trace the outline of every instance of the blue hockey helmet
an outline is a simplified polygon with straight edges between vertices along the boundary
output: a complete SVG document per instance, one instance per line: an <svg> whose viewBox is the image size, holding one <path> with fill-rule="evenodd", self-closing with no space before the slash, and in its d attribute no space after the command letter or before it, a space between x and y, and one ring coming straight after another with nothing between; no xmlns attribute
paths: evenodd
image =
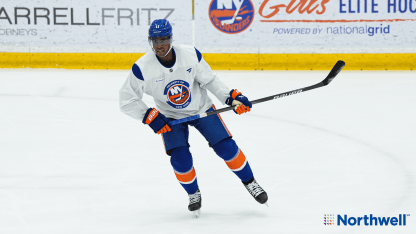
<svg viewBox="0 0 416 234"><path fill-rule="evenodd" d="M172 27L167 19L158 19L153 21L149 29L149 39L152 38L161 37L172 36Z"/></svg>
<svg viewBox="0 0 416 234"><path fill-rule="evenodd" d="M157 55L160 57L165 57L169 53L172 48L172 27L167 19L158 19L153 21L149 29L149 33L148 40L151 47L154 52L156 53L154 46L166 45L170 45L169 49L166 53L165 55Z"/></svg>

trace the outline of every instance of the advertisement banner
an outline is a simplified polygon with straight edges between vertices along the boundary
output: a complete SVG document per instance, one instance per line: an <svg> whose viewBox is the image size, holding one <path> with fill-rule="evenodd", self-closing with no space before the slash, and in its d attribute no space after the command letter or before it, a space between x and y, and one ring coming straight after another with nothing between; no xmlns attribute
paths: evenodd
<svg viewBox="0 0 416 234"><path fill-rule="evenodd" d="M120 53L141 53L146 51L150 48L147 40L149 24L156 19L168 19L173 26L174 39L175 43L192 44L192 6L188 0L154 0L150 1L140 0L94 0L90 1L78 0L59 1L53 0L40 0L36 1L26 0L17 0L15 1L1 1L0 6L0 51L5 52L97 52Z"/></svg>
<svg viewBox="0 0 416 234"><path fill-rule="evenodd" d="M416 0L207 0L195 0L195 45L204 52L217 53L353 53L407 53L416 52Z"/></svg>

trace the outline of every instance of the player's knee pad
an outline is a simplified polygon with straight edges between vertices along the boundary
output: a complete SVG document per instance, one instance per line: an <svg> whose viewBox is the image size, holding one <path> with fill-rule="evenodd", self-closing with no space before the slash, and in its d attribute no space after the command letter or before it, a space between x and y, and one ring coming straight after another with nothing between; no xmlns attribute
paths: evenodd
<svg viewBox="0 0 416 234"><path fill-rule="evenodd" d="M171 154L171 164L175 171L180 172L186 172L192 169L193 165L193 161L192 156L189 150L189 147L183 146L184 147L179 147L172 149Z"/></svg>
<svg viewBox="0 0 416 234"><path fill-rule="evenodd" d="M235 157L239 150L238 146L232 138L227 138L212 146L212 147L218 156L227 161Z"/></svg>

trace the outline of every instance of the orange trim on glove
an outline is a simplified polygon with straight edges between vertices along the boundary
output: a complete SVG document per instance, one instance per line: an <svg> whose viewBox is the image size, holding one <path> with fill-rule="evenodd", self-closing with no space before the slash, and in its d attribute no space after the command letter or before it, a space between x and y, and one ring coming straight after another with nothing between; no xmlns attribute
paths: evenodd
<svg viewBox="0 0 416 234"><path fill-rule="evenodd" d="M166 124L163 128L158 131L157 134L161 134L165 133L172 130L171 129L169 126L169 125Z"/></svg>
<svg viewBox="0 0 416 234"><path fill-rule="evenodd" d="M149 124L158 116L159 112L156 108L153 108L151 112L148 115L145 122L147 124Z"/></svg>
<svg viewBox="0 0 416 234"><path fill-rule="evenodd" d="M236 89L234 89L231 95L231 96L234 100L237 96L243 94Z"/></svg>
<svg viewBox="0 0 416 234"><path fill-rule="evenodd" d="M249 112L251 110L250 107L246 106L245 107L242 103L241 105L237 105L235 109L235 110L237 113L237 114L241 115L241 114Z"/></svg>

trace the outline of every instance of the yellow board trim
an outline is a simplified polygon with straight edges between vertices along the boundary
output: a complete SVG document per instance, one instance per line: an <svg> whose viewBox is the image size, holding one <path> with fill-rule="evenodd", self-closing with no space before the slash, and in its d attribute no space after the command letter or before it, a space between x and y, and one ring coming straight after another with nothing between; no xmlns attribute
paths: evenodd
<svg viewBox="0 0 416 234"><path fill-rule="evenodd" d="M412 53L380 54L234 54L204 53L203 57L214 70L327 70L331 69L338 59L346 62L345 70L416 70L416 54ZM143 53L12 53L0 52L0 68L46 68L81 69L130 69L135 61L145 54Z"/></svg>
<svg viewBox="0 0 416 234"><path fill-rule="evenodd" d="M0 68L52 68L75 69L130 69L137 59L144 55L144 53L6 53L0 53Z"/></svg>
<svg viewBox="0 0 416 234"><path fill-rule="evenodd" d="M204 58L213 69L218 70L330 70L338 60L342 60L346 62L345 70L416 70L416 54L407 53L405 54L203 54Z"/></svg>

